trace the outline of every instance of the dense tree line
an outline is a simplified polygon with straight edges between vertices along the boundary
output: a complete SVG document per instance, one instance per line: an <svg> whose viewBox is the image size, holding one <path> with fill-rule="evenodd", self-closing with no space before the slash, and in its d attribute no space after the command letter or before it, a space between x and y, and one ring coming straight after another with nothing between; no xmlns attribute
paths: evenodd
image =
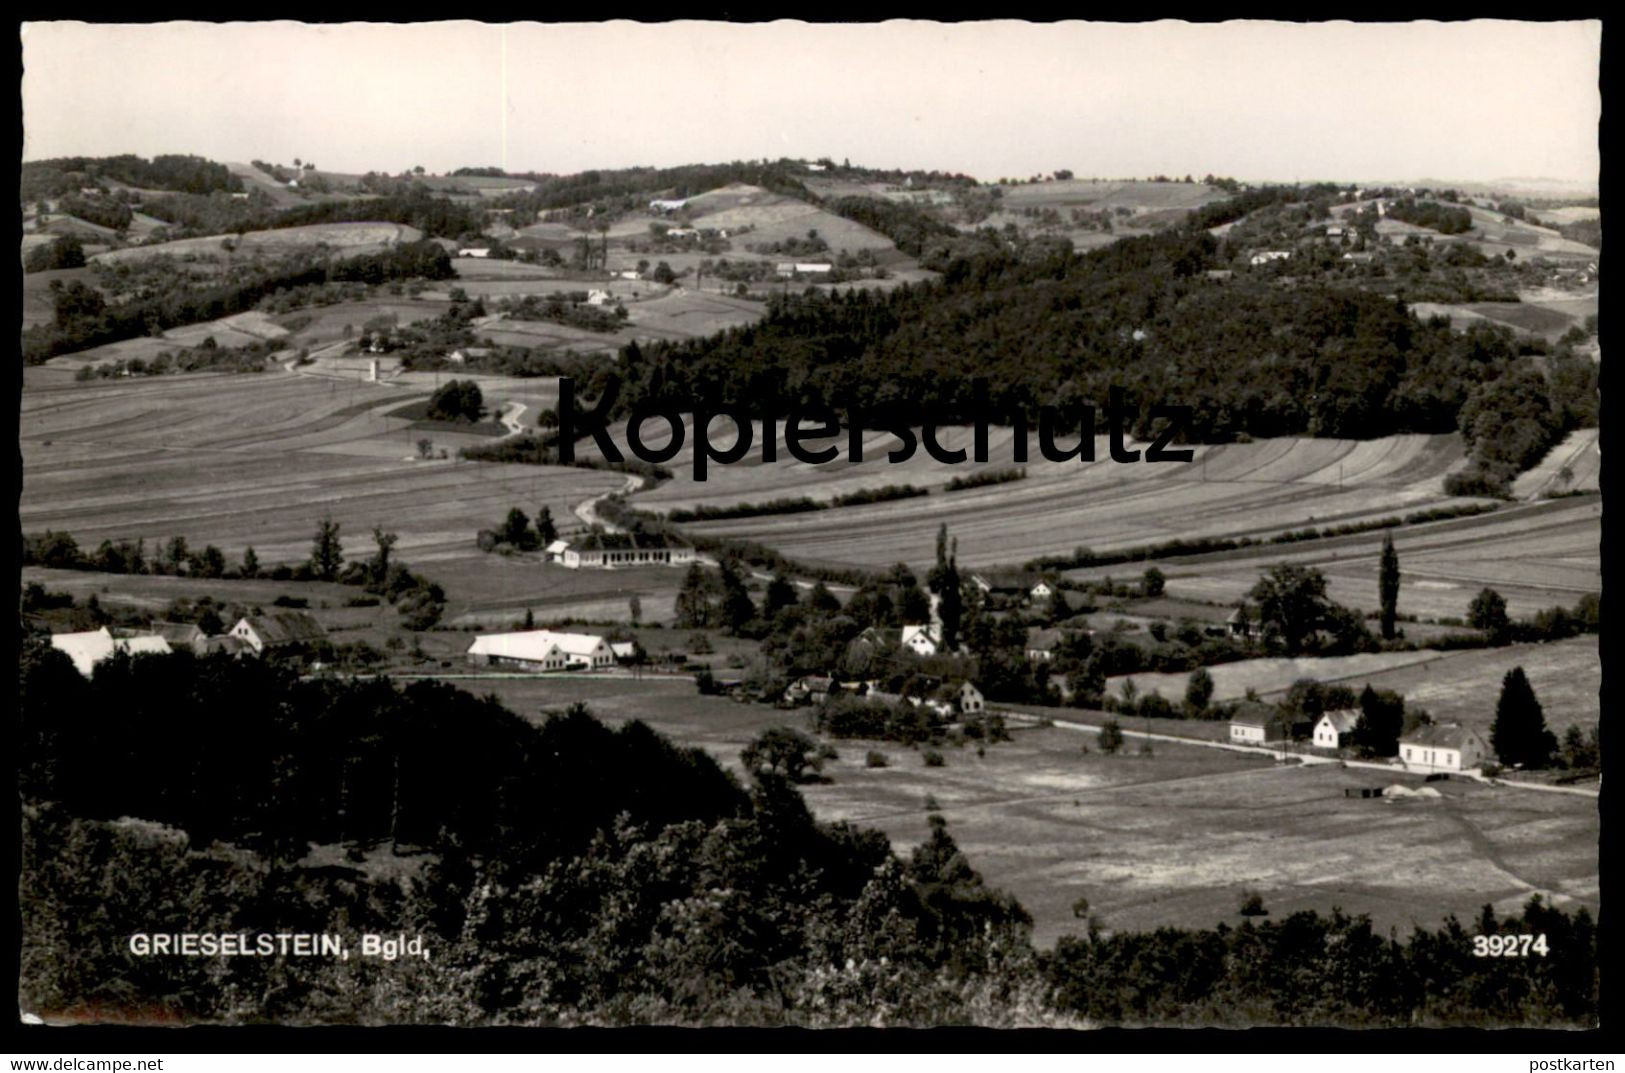
<svg viewBox="0 0 1625 1073"><path fill-rule="evenodd" d="M1025 988L1031 1004L983 1016L1044 1017L1026 913L1014 899L983 884L940 823L908 858L897 858L882 833L815 821L792 786L772 770L758 769L747 791L701 750L676 747L638 721L611 730L578 707L538 725L444 684L299 679L266 664L178 656L113 659L86 681L60 653L32 644L21 657L22 785L27 809L24 986L31 1008L53 1013L114 1007L192 1018L326 1019L344 1008L369 1021L430 1019L457 1022L868 1023L875 1015L909 1024L963 1021L981 987ZM427 935L433 961L390 966L395 980L325 959L133 959L110 937L158 931L393 931L404 927ZM412 881L299 862L311 842L432 852ZM66 734L54 711L80 702L102 713Z"/></svg>
<svg viewBox="0 0 1625 1073"><path fill-rule="evenodd" d="M1527 369L1528 344L1503 327L1477 326L1458 334L1443 317L1420 322L1400 302L1357 289L1312 282L1286 289L1252 275L1213 280L1205 271L1221 266L1218 241L1203 232L1180 229L1077 254L1063 241L1038 239L952 257L941 279L886 291L836 291L773 296L764 320L700 340L661 341L623 351L621 407L648 399L693 404L695 399L782 413L820 403L909 423L967 421L979 410L974 381L985 380L992 413L1036 423L1041 406L1053 406L1060 429L1079 430L1087 408L1102 409L1111 386L1123 387L1135 408L1133 431L1148 433L1152 403L1186 405L1193 411L1187 438L1212 443L1244 436L1304 435L1369 438L1403 432L1452 432L1474 390ZM1543 374L1552 419L1539 425L1546 438L1592 419L1596 371L1556 354Z"/></svg>
<svg viewBox="0 0 1625 1073"><path fill-rule="evenodd" d="M155 156L152 160L126 154L112 157L68 157L22 163L20 196L26 201L58 196L103 179L112 179L135 187L201 194L217 191L242 191L242 179L232 175L226 166L197 156L172 154Z"/></svg>
<svg viewBox="0 0 1625 1073"><path fill-rule="evenodd" d="M1407 197L1390 202L1387 209L1387 215L1398 220L1437 231L1443 234L1462 234L1472 229L1472 216L1466 208Z"/></svg>
<svg viewBox="0 0 1625 1073"><path fill-rule="evenodd" d="M1048 967L1058 1008L1107 1023L1197 1026L1251 1024L1360 1027L1567 1025L1593 1028L1598 1010L1598 930L1584 907L1569 915L1536 896L1520 912L1500 917L1487 907L1472 931L1453 916L1436 932L1417 927L1406 941L1377 933L1367 917L1300 911L1282 919L1210 929L1162 928L1147 932L1061 937ZM1515 936L1544 935L1550 954L1517 958L1474 956L1474 935Z"/></svg>
<svg viewBox="0 0 1625 1073"><path fill-rule="evenodd" d="M194 277L175 271L150 281L150 288L116 303L83 282L53 280L50 287L55 309L52 323L26 328L21 335L24 361L35 365L52 357L116 341L156 334L173 327L216 319L253 309L258 302L282 289L333 282L379 283L392 279L422 278L443 279L453 274L449 254L436 243L426 241L395 246L381 252L330 261L313 252L243 264L224 277Z"/></svg>
<svg viewBox="0 0 1625 1073"><path fill-rule="evenodd" d="M123 231L129 227L133 219L133 214L129 206L119 200L98 196L88 196L78 193L65 194L57 200L56 211L70 215L90 223L116 231Z"/></svg>

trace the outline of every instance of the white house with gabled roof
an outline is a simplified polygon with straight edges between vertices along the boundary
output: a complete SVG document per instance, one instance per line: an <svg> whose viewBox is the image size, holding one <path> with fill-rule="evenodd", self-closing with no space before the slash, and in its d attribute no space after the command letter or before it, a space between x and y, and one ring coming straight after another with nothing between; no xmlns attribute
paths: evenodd
<svg viewBox="0 0 1625 1073"><path fill-rule="evenodd" d="M1422 727L1401 738L1399 744L1399 759L1407 769L1426 771L1466 771L1477 768L1494 756L1485 739L1473 729L1454 724L1435 724Z"/></svg>

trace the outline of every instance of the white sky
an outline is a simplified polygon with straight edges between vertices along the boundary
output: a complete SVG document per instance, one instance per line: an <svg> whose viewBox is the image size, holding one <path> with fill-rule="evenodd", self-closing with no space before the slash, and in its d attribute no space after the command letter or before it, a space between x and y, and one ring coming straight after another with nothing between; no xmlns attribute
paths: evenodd
<svg viewBox="0 0 1625 1073"><path fill-rule="evenodd" d="M1080 176L1229 175L1244 179L1550 179L1596 182L1601 22L1525 23L1486 20L1451 24L1102 23L840 24L767 23L430 24L168 23L120 26L47 21L23 26L25 157L189 152L224 161L313 161L323 170L346 172L487 165L564 174L586 168L825 156L878 167L938 168L989 180L1070 168Z"/></svg>

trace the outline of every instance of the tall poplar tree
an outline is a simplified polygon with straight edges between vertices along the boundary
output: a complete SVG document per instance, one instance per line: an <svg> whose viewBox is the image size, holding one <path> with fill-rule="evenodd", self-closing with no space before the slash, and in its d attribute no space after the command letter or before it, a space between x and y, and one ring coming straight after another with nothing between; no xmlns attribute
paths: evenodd
<svg viewBox="0 0 1625 1073"><path fill-rule="evenodd" d="M1399 560L1390 534L1385 534L1380 564L1379 583L1381 636L1386 640L1394 639L1397 616L1397 602L1400 586Z"/></svg>

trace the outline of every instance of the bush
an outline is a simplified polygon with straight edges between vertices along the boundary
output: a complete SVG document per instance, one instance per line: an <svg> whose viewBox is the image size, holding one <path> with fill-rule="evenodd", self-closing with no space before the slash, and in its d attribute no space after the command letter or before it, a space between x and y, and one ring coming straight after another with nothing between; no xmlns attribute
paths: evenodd
<svg viewBox="0 0 1625 1073"><path fill-rule="evenodd" d="M875 750L871 750L866 753L865 760L865 766L868 768L884 768L889 766L889 762L885 754Z"/></svg>
<svg viewBox="0 0 1625 1073"><path fill-rule="evenodd" d="M928 767L941 767L945 766L945 759L942 753L934 749L926 749L923 754L924 765Z"/></svg>
<svg viewBox="0 0 1625 1073"><path fill-rule="evenodd" d="M1248 891L1243 894L1239 910L1240 915L1249 917L1269 915L1263 903L1262 898L1257 892Z"/></svg>
<svg viewBox="0 0 1625 1073"><path fill-rule="evenodd" d="M309 607L309 602L307 598L290 596L285 594L276 597L273 601L273 606L296 609L303 609Z"/></svg>

